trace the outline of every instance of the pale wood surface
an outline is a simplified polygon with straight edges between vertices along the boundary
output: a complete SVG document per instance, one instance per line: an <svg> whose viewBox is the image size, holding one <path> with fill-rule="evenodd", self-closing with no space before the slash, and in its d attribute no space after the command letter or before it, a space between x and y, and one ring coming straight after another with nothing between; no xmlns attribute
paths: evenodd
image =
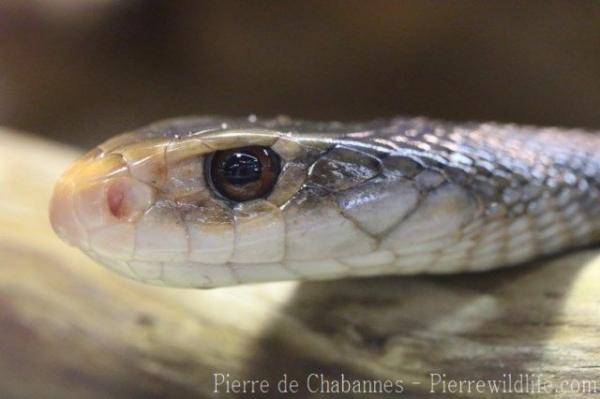
<svg viewBox="0 0 600 399"><path fill-rule="evenodd" d="M600 257L595 250L581 251L537 265L490 273L449 277L382 278L315 283L287 283L198 291L147 287L112 274L56 239L47 222L47 204L53 182L78 152L69 148L5 130L0 130L0 398L85 398L232 397L225 394L214 394L213 373L230 373L231 377L267 379L275 386L283 373L298 379L302 388L309 373L323 373L338 381L341 373L352 379L403 380L405 395L356 395L352 397L430 397L430 373L446 373L450 379L499 379L506 372L517 378L520 373L541 374L544 383L595 381L600 390ZM589 397L583 393L566 392L560 395L540 395L536 397ZM446 394L437 397L492 397L488 394L464 394L453 396ZM273 385L270 394L261 397L283 397ZM342 397L334 395L309 394L295 397Z"/></svg>

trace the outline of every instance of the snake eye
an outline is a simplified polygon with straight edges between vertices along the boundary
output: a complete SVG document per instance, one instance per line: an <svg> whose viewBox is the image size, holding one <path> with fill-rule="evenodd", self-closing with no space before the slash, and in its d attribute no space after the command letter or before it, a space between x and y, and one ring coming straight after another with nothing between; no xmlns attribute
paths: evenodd
<svg viewBox="0 0 600 399"><path fill-rule="evenodd" d="M207 179L212 187L222 196L230 200L240 202L247 201L265 196L271 192L275 184L280 171L280 160L276 153L267 147L257 146L249 146L221 151L217 151L206 159L205 171Z"/></svg>

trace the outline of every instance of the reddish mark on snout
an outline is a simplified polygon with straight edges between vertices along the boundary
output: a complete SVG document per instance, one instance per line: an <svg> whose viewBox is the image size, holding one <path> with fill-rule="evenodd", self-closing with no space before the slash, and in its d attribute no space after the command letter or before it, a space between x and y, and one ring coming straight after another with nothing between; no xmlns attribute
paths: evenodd
<svg viewBox="0 0 600 399"><path fill-rule="evenodd" d="M107 193L107 198L108 206L110 211L113 216L120 219L126 217L128 212L127 207L125 204L125 197L126 189L122 182L115 182L109 186Z"/></svg>

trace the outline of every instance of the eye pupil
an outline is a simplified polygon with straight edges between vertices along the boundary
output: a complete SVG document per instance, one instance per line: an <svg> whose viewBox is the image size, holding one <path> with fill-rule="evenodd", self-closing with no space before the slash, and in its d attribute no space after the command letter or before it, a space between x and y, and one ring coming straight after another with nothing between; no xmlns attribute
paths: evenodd
<svg viewBox="0 0 600 399"><path fill-rule="evenodd" d="M220 168L222 169L223 177L230 183L236 185L243 185L260 179L262 168L260 160L255 156L246 152L235 152L225 159Z"/></svg>
<svg viewBox="0 0 600 399"><path fill-rule="evenodd" d="M279 156L268 147L256 146L249 146L216 152L205 159L205 175L209 184L220 196L233 201L240 202L247 201L267 196L272 190L277 180L281 168Z"/></svg>

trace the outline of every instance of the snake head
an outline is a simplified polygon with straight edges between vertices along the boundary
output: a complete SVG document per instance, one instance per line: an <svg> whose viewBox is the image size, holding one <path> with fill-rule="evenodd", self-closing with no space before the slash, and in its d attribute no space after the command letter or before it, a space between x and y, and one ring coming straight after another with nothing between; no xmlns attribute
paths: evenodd
<svg viewBox="0 0 600 399"><path fill-rule="evenodd" d="M436 159L411 136L414 125L397 142L387 139L380 121L369 124L350 124L295 122L282 118L259 120L209 118L170 120L112 138L78 160L65 172L56 185L50 207L50 220L58 235L104 265L131 278L158 285L205 288L243 283L284 280L337 278L347 276L394 273L415 273L432 268L435 261L439 271L454 270L476 241L479 230L473 227L466 236L465 227L482 215L481 195L469 187L469 176L456 172L457 168L445 168L443 159ZM448 256L441 253L447 247Z"/></svg>
<svg viewBox="0 0 600 399"><path fill-rule="evenodd" d="M336 148L335 135L315 135L300 133L267 123L229 122L228 127L211 119L186 119L164 122L110 139L74 163L57 182L50 206L50 221L56 233L67 242L78 247L99 262L126 276L154 284L200 287L208 287L258 281L296 279L306 273L331 274L342 267L334 262L328 265L321 262L341 253L351 255L367 253L373 249L375 241L341 214L334 192L349 189L379 174L379 164L376 158L352 150Z"/></svg>

